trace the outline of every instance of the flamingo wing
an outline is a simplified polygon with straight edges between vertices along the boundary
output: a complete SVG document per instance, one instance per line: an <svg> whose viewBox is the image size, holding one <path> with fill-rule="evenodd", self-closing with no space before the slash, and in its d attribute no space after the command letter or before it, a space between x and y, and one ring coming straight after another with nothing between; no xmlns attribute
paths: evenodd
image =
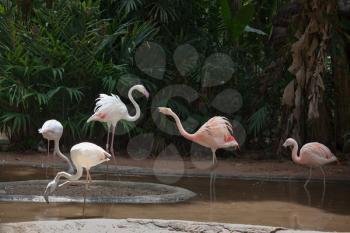
<svg viewBox="0 0 350 233"><path fill-rule="evenodd" d="M38 129L38 131L45 139L50 140L59 140L61 137L63 133L63 127L61 123L58 121L53 119L47 121L43 124L42 128Z"/></svg>
<svg viewBox="0 0 350 233"><path fill-rule="evenodd" d="M61 123L56 120L47 120L39 130L38 128L38 132L40 133L44 133L48 131L56 132L58 133L62 133L63 131L63 127Z"/></svg>
<svg viewBox="0 0 350 233"><path fill-rule="evenodd" d="M88 168L95 166L103 162L108 161L111 156L109 153L108 153L103 149L95 144L88 142L83 142L73 146L71 149L71 156L73 161L83 167Z"/></svg>
<svg viewBox="0 0 350 233"><path fill-rule="evenodd" d="M211 138L220 146L235 139L232 135L232 125L225 117L217 116L210 119L204 124L203 124L200 128L196 133L196 134L201 135L205 135Z"/></svg>
<svg viewBox="0 0 350 233"><path fill-rule="evenodd" d="M329 148L324 145L320 143L314 142L310 143L308 143L303 146L300 151L300 155L303 161L303 163L307 164L311 166L321 166L323 165L337 160L337 159L333 153L331 152Z"/></svg>
<svg viewBox="0 0 350 233"><path fill-rule="evenodd" d="M94 120L105 121L113 121L114 117L116 122L117 121L123 116L127 114L127 110L126 106L117 95L115 95L111 94L110 96L105 94L100 94L99 98L96 99L96 105L94 109L94 114L91 118Z"/></svg>

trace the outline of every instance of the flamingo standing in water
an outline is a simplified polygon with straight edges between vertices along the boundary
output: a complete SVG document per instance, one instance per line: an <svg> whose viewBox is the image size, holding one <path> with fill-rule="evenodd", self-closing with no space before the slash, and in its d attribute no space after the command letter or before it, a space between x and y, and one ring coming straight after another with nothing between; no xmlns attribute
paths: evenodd
<svg viewBox="0 0 350 233"><path fill-rule="evenodd" d="M57 154L60 157L68 163L69 167L69 172L74 172L74 169L72 164L70 160L60 151L59 144L60 139L62 136L63 132L63 128L62 124L58 121L54 119L44 122L43 127L38 130L38 131L44 138L48 140L48 146L47 151L48 149L48 157L49 155L49 146L50 140L54 140L54 150L53 155Z"/></svg>
<svg viewBox="0 0 350 233"><path fill-rule="evenodd" d="M126 106L117 95L111 94L111 96L105 94L101 94L97 100L96 105L94 109L94 113L87 121L87 123L91 121L98 121L107 123L108 132L107 137L106 150L109 151L109 145L111 145L110 149L114 159L115 159L114 148L113 150L113 145L115 130L117 124L120 120L135 121L139 119L140 115L140 108L134 99L132 95L133 91L136 90L143 94L147 98L149 97L149 93L143 85L136 85L131 87L128 93L128 97L134 106L136 110L135 116L130 116ZM112 136L109 143L109 138L110 128L112 128Z"/></svg>
<svg viewBox="0 0 350 233"><path fill-rule="evenodd" d="M86 142L81 143L77 144L72 147L70 152L71 154L71 158L76 169L76 173L72 174L65 172L58 172L54 179L50 182L48 184L44 193L44 198L48 204L48 196L56 190L59 181L62 176L69 180L58 186L61 187L69 182L79 180L83 173L83 168L87 169L86 170L86 184L91 183L92 181L91 176L89 172L90 168L102 163L110 160L111 155L104 150L100 147L92 143Z"/></svg>
<svg viewBox="0 0 350 233"><path fill-rule="evenodd" d="M311 178L312 173L312 169L319 167L323 175L323 184L325 189L325 173L323 169L324 165L337 161L338 161L335 155L331 152L329 148L322 144L317 142L313 142L305 144L300 150L299 156L298 153L298 143L293 138L289 138L284 142L283 146L286 147L292 146L292 160L296 163L304 166L309 167L309 176L304 185L305 190Z"/></svg>
<svg viewBox="0 0 350 233"><path fill-rule="evenodd" d="M228 148L230 147L239 148L239 144L231 133L232 133L232 126L228 120L224 117L216 116L210 119L198 129L195 133L191 134L185 131L179 118L170 108L159 107L159 112L163 114L171 116L175 120L177 127L179 131L182 136L189 140L197 143L212 150L213 164L214 166L217 162L216 155L216 150L220 148ZM214 201L216 197L215 188L215 184L216 174L213 170L210 175L210 199Z"/></svg>
<svg viewBox="0 0 350 233"><path fill-rule="evenodd" d="M212 150L213 166L217 161L216 154L216 150L220 148L228 148L230 147L239 148L239 145L235 138L232 134L232 126L229 121L225 118L220 116L215 116L210 119L198 129L195 133L191 134L185 131L179 118L170 108L159 107L159 112L171 116L175 120L177 127L179 131L182 136L189 140L197 143Z"/></svg>

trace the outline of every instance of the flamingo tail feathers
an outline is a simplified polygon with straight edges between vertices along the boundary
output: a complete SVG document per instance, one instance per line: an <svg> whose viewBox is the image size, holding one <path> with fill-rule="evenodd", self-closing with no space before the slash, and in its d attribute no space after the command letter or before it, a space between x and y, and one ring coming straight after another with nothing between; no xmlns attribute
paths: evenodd
<svg viewBox="0 0 350 233"><path fill-rule="evenodd" d="M105 151L104 154L107 158L111 158L112 157L110 153L109 155L109 153Z"/></svg>

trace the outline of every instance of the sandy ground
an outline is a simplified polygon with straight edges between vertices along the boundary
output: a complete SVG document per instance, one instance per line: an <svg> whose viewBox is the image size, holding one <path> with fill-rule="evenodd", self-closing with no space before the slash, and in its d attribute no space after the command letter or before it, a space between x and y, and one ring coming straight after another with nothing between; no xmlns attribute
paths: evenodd
<svg viewBox="0 0 350 233"><path fill-rule="evenodd" d="M277 232L281 233L302 232L307 233L318 232L316 231L309 231L289 230L284 228L263 226L234 224L208 223L187 221L169 220L135 219L124 219L120 220L104 219L89 219L87 220L78 220L50 221L25 222L21 223L12 223L0 224L0 231L8 233L59 233L63 232L70 233L77 233L81 232L88 233L109 233L113 232L128 233L151 233L155 232L160 233L169 233L174 232L183 233L187 232L196 233L208 232L217 233L224 233L235 232L240 233L244 232L249 233L273 233Z"/></svg>
<svg viewBox="0 0 350 233"><path fill-rule="evenodd" d="M222 177L245 178L266 178L297 179L305 179L308 175L308 169L299 165L295 164L291 161L259 160L228 159L224 160L219 158L218 163L215 169L217 175ZM179 159L167 159L165 160L149 158L141 160L135 160L130 158L118 156L116 160L109 161L108 164L112 169L116 166L122 170L122 168L131 168L130 173L142 170L144 175L151 175L160 171L164 174L186 174L190 176L202 176L209 175L211 171L211 160L206 160L196 161L189 158L183 160ZM56 166L60 164L64 166L64 162L57 157L53 159L51 154L48 160L47 154L43 153L22 153L24 154L5 152L0 152L0 162L13 165L33 165L48 164ZM342 162L340 165L336 163L327 165L325 169L328 180L345 180L350 181L350 166L349 162ZM322 174L319 169L314 169L312 178L317 179L322 179Z"/></svg>

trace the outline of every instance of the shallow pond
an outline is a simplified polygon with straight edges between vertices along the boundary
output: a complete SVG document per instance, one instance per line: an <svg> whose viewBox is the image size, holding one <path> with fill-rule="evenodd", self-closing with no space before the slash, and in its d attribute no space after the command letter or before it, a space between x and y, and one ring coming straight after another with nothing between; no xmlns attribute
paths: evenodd
<svg viewBox="0 0 350 233"><path fill-rule="evenodd" d="M334 231L350 231L350 182L327 182L325 195L322 200L322 182L311 182L308 187L309 197L303 186L303 182L289 181L278 182L274 181L254 181L223 179L216 179L216 201L210 200L209 189L209 178L183 178L171 185L183 187L197 193L197 197L188 202L177 204L88 204L83 209L83 204L41 204L0 202L0 222L12 222L38 220L71 219L84 218L148 218L188 220L248 224L279 226L297 229L306 229ZM5 166L0 168L0 181L46 179L44 169L40 169L28 167ZM113 176L109 175L108 179L128 181L143 181L161 183L155 177L145 176ZM93 179L105 179L106 175L93 173ZM54 171L48 170L49 178L53 177ZM170 177L162 180L163 182L175 180Z"/></svg>

